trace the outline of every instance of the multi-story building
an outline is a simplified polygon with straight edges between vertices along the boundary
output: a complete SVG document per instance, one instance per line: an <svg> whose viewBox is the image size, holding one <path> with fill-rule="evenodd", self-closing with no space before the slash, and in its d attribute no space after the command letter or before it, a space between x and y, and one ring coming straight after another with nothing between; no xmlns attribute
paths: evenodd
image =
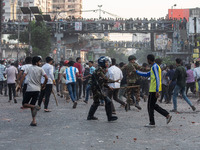
<svg viewBox="0 0 200 150"><path fill-rule="evenodd" d="M82 0L52 0L52 12L53 12L51 16L54 17L58 14L60 14L55 18L80 18L82 14L81 9L82 11Z"/></svg>
<svg viewBox="0 0 200 150"><path fill-rule="evenodd" d="M21 20L28 21L30 17L29 15L23 15L20 10L20 7L31 7L36 6L43 12L51 12L51 7L52 9L51 1L53 0L4 0L5 4L5 6L3 8L5 13L3 15L3 21L14 20Z"/></svg>

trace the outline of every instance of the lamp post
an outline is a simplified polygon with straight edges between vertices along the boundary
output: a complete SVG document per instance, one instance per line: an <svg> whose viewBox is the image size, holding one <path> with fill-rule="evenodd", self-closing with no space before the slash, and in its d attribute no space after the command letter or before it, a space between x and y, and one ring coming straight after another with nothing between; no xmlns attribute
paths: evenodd
<svg viewBox="0 0 200 150"><path fill-rule="evenodd" d="M173 8L177 6L175 3L171 8L171 17L173 20Z"/></svg>
<svg viewBox="0 0 200 150"><path fill-rule="evenodd" d="M99 19L101 19L101 11L102 5L98 5L99 9Z"/></svg>

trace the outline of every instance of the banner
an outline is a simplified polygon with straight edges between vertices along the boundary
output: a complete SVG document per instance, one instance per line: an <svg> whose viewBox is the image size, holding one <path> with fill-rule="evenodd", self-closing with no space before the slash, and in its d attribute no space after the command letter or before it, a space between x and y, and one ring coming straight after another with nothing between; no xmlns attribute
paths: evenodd
<svg viewBox="0 0 200 150"><path fill-rule="evenodd" d="M194 18L190 17L189 20L189 34L194 34Z"/></svg>
<svg viewBox="0 0 200 150"><path fill-rule="evenodd" d="M75 22L75 31L82 31L82 22Z"/></svg>

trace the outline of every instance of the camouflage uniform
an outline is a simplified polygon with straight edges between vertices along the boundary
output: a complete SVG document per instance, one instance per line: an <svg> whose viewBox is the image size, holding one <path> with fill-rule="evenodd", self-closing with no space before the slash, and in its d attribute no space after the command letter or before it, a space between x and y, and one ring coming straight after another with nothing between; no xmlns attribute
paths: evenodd
<svg viewBox="0 0 200 150"><path fill-rule="evenodd" d="M145 70L144 68L140 66L136 63L133 63L129 62L129 63L124 69L126 70L127 78L127 86L139 86L136 88L128 88L127 91L127 102L128 104L132 104L134 100L135 104L137 100L138 103L140 100L140 86L139 79L140 81L140 76L136 74L137 73L133 70ZM132 94L134 93L136 100L135 102L134 98Z"/></svg>
<svg viewBox="0 0 200 150"><path fill-rule="evenodd" d="M93 74L89 81L89 83L91 86L92 91L93 95L93 101L94 101L91 107L89 112L88 117L89 118L93 117L100 103L100 100L104 100L105 101L105 105L106 113L108 117L108 121L111 116L112 118L112 114L111 101L108 97L103 94L102 91L103 87L105 87L109 88L110 87L106 84L109 83L114 83L115 81L108 79L105 74L106 74L106 69L104 69L101 67L99 67Z"/></svg>

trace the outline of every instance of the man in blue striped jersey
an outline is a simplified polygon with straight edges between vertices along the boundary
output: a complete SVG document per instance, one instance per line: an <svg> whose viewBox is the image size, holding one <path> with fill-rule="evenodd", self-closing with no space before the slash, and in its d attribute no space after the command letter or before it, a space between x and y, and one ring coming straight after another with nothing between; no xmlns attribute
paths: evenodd
<svg viewBox="0 0 200 150"><path fill-rule="evenodd" d="M144 126L147 127L155 127L154 113L154 109L155 110L159 113L166 117L167 123L168 124L171 120L172 116L170 115L169 114L166 110L162 108L157 104L156 105L157 100L159 97L159 92L163 91L162 90L161 77L161 70L158 64L155 63L155 59L154 55L151 54L147 56L147 59L148 63L153 67L151 67L151 71L146 73L138 71L136 71L137 74L141 76L148 77L150 77L151 81L150 82L149 94L148 103L148 111L150 123Z"/></svg>
<svg viewBox="0 0 200 150"><path fill-rule="evenodd" d="M76 92L76 75L79 76L79 72L77 68L72 66L75 64L73 63L75 62L71 61L68 63L69 67L67 68L66 69L66 73L65 71L64 76L66 79L66 83L69 93L70 97L74 104L73 103L73 108L75 109L77 105Z"/></svg>

